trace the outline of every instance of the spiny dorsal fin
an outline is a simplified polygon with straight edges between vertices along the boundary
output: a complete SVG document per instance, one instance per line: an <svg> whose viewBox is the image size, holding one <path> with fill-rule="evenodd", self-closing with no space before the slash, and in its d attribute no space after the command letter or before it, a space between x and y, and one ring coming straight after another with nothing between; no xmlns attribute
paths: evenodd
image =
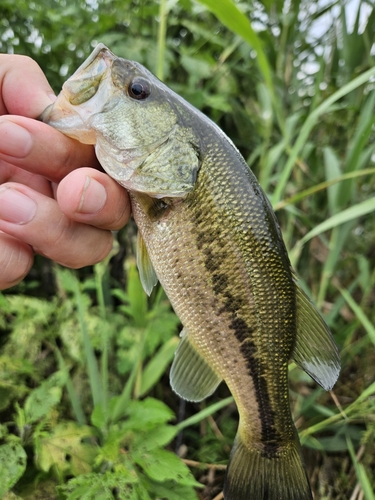
<svg viewBox="0 0 375 500"><path fill-rule="evenodd" d="M149 257L148 252L143 239L138 230L137 239L137 265L139 272L140 278L143 288L147 294L150 295L154 287L157 283L158 279L153 266Z"/></svg>
<svg viewBox="0 0 375 500"><path fill-rule="evenodd" d="M292 359L322 387L326 390L332 389L339 375L340 369L340 357L338 349L329 328L304 291L296 283L297 334Z"/></svg>
<svg viewBox="0 0 375 500"><path fill-rule="evenodd" d="M170 381L172 389L183 399L196 402L201 401L212 394L220 383L221 379L207 363L190 342L188 335L184 329L181 333L182 338L176 351L170 374Z"/></svg>

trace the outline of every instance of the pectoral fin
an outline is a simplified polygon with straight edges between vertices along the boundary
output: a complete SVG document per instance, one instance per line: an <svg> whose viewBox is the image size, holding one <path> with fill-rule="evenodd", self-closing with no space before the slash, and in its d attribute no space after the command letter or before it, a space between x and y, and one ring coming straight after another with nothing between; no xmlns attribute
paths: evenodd
<svg viewBox="0 0 375 500"><path fill-rule="evenodd" d="M331 333L325 322L308 297L300 287L296 284L297 324L297 333L296 342L293 354L293 360L321 386L326 390L330 390L334 385L339 375L340 369L340 357L339 352Z"/></svg>
<svg viewBox="0 0 375 500"><path fill-rule="evenodd" d="M187 335L184 329L181 333L182 338L176 352L174 360L171 368L170 377L171 388L181 397L189 401L197 402L202 400L211 395L216 389L222 380L207 363L190 342L188 334Z"/></svg>
<svg viewBox="0 0 375 500"><path fill-rule="evenodd" d="M157 283L158 279L153 266L149 257L148 252L143 239L138 230L137 239L137 265L139 272L141 282L144 289L148 296L150 295L154 287Z"/></svg>

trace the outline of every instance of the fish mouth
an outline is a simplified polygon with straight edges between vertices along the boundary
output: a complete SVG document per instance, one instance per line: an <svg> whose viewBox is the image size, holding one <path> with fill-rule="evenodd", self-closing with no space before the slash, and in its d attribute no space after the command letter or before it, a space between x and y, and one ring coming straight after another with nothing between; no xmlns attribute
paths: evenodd
<svg viewBox="0 0 375 500"><path fill-rule="evenodd" d="M96 73L98 74L102 72L105 67L109 69L113 61L117 59L117 56L110 51L103 43L99 43L92 52L89 56L78 68L68 80L81 78L82 73L86 73L89 67L91 66L90 70L89 70L92 76Z"/></svg>
<svg viewBox="0 0 375 500"><path fill-rule="evenodd" d="M109 100L111 85L100 85L106 79L110 79L110 74L112 63L117 58L105 45L100 43L90 55L63 85L62 90L55 101L45 109L38 119L50 125L66 135L86 144L95 144L96 140L95 134L90 125L90 121L94 115L102 111L105 102L107 110L118 102L115 98Z"/></svg>

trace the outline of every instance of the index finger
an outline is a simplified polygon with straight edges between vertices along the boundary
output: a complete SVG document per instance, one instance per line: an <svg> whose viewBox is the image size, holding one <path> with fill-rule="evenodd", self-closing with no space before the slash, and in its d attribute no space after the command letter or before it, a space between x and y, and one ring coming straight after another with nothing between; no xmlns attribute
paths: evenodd
<svg viewBox="0 0 375 500"><path fill-rule="evenodd" d="M82 144L75 140L70 138L48 125L38 121L20 116L11 115L0 117L0 165L2 160L7 163L44 177L54 182L58 182L73 170L85 166L99 168L99 163L95 155L93 146Z"/></svg>

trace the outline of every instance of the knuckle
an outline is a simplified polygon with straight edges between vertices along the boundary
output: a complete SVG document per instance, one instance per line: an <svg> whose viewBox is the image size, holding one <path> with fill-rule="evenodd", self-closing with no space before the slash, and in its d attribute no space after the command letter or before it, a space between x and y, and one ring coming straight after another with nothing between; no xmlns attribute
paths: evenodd
<svg viewBox="0 0 375 500"><path fill-rule="evenodd" d="M33 253L31 247L7 235L1 235L0 240L0 268L2 269L0 281L0 289L8 288L20 282L28 273L33 263Z"/></svg>
<svg viewBox="0 0 375 500"><path fill-rule="evenodd" d="M68 246L74 238L75 232L74 225L72 221L63 214L61 213L54 226L53 225L53 229L47 232L45 242L45 247L53 249L62 249Z"/></svg>
<svg viewBox="0 0 375 500"><path fill-rule="evenodd" d="M55 226L53 232L49 234L44 243L41 253L67 267L78 269L99 262L105 258L111 250L113 237L110 232L75 222L62 215L59 222Z"/></svg>
<svg viewBox="0 0 375 500"><path fill-rule="evenodd" d="M55 158L55 161L60 165L64 165L64 169L67 171L75 170L76 164L77 159L75 153L73 150L72 145L66 136L61 136L62 140L59 144L60 146L58 154Z"/></svg>
<svg viewBox="0 0 375 500"><path fill-rule="evenodd" d="M111 251L113 243L113 238L110 232L106 232L107 236L106 235L105 239L101 239L100 243L94 246L93 247L92 243L83 245L83 244L79 247L80 251L73 253L65 258L63 262L59 262L64 265L73 269L79 269L86 266L90 266L98 263L105 259Z"/></svg>
<svg viewBox="0 0 375 500"><path fill-rule="evenodd" d="M96 165L97 163L93 147L89 145L82 144L66 136L59 132L59 140L57 141L54 156L54 162L57 166L60 172L58 176L58 180L77 169L91 165ZM62 170L65 175L60 175ZM63 169L61 170L62 165Z"/></svg>

